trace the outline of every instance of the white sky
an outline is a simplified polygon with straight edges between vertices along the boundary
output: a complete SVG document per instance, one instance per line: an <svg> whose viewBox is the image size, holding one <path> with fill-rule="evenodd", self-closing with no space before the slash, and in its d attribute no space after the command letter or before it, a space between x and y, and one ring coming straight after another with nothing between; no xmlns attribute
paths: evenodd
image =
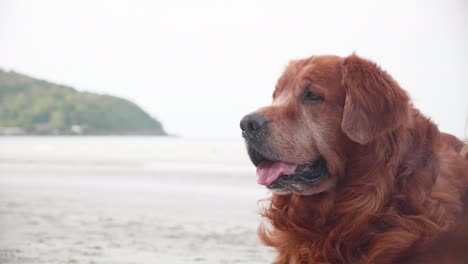
<svg viewBox="0 0 468 264"><path fill-rule="evenodd" d="M135 102L161 121L169 132L189 137L206 137L231 138L240 137L239 121L244 114L270 102L272 91L277 79L289 60L317 54L347 55L354 51L377 62L390 72L411 95L416 106L438 123L441 129L463 137L468 108L468 2L463 0L417 1L356 1L261 1L244 0L222 1L213 0L181 1L128 1L0 0L0 67L14 70L52 81L69 85L79 89L122 96Z"/></svg>

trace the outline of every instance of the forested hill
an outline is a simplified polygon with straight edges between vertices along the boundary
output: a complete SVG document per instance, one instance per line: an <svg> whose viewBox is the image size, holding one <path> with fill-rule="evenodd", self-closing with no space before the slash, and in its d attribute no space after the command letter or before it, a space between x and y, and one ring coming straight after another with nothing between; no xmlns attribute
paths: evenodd
<svg viewBox="0 0 468 264"><path fill-rule="evenodd" d="M108 95L102 95L86 92L80 92L72 88L37 79L11 71L0 70L0 134L30 134L57 135L80 134L96 135L115 134L124 134L139 135L143 134L156 135L166 135L161 123L153 118L135 104L122 98Z"/></svg>

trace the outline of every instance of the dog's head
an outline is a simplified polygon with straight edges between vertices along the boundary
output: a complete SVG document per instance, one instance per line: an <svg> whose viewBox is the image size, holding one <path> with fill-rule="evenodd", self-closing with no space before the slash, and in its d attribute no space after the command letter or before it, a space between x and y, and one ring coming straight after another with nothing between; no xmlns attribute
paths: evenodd
<svg viewBox="0 0 468 264"><path fill-rule="evenodd" d="M346 161L351 149L368 144L397 128L409 120L409 100L407 95L390 76L375 64L353 54L345 58L334 56L315 56L307 59L291 62L279 80L273 95L273 103L269 106L263 107L245 116L240 124L250 158L257 169L258 183L280 194L296 193L304 195L310 195L333 189L346 169Z"/></svg>

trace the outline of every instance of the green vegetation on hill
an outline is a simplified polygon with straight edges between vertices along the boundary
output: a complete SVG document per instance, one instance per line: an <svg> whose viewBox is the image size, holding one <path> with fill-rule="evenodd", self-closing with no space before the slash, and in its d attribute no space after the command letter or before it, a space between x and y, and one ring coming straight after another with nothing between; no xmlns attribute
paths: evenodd
<svg viewBox="0 0 468 264"><path fill-rule="evenodd" d="M6 134L8 129L16 134L22 133L29 134L146 134L166 135L161 124L133 103L124 99L108 95L102 95L86 92L80 92L72 88L33 78L11 71L7 72L0 69L0 134Z"/></svg>

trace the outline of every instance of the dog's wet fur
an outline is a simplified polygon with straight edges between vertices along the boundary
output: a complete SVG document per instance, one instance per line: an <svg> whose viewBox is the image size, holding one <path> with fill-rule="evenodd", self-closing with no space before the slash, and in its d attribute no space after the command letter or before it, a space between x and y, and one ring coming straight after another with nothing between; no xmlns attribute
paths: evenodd
<svg viewBox="0 0 468 264"><path fill-rule="evenodd" d="M468 202L468 159L460 154L466 148L463 142L451 135L440 132L435 124L419 112L411 103L408 95L391 76L374 63L354 54L347 57L329 56L316 56L291 62L279 80L273 94L273 103L252 112L241 126L250 158L255 166L262 162L282 162L299 165L293 175L284 175L266 187L273 192L262 214L270 222L271 228L262 225L259 230L260 237L264 243L277 249L278 253L275 263L468 263L468 254L462 245L468 245L468 233L466 229Z"/></svg>

